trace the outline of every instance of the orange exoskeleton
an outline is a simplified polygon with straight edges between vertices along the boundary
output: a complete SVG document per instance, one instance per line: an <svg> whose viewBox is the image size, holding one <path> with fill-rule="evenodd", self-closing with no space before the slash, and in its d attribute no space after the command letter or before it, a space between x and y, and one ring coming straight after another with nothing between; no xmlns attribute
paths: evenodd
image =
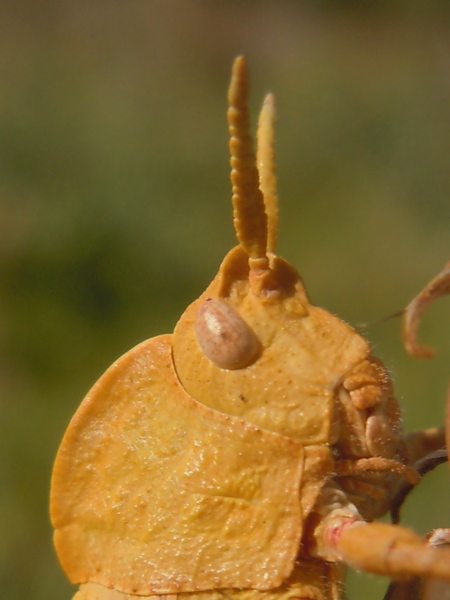
<svg viewBox="0 0 450 600"><path fill-rule="evenodd" d="M400 526L372 523L398 502L399 492L420 481L416 463L445 445L443 431L435 430L402 436L400 413L386 368L372 355L369 343L344 322L311 303L299 274L276 254L277 200L273 144L274 101L270 94L262 105L255 156L250 132L247 102L248 84L245 60L239 56L234 63L228 99L234 225L239 244L227 254L210 286L182 315L173 334L153 338L135 347L113 364L93 387L71 421L58 452L52 477L51 510L57 554L71 582L81 585L76 600L132 600L182 597L187 600L254 599L286 599L335 600L340 598L345 564L398 579L413 576L450 581L450 549L439 550Z"/></svg>

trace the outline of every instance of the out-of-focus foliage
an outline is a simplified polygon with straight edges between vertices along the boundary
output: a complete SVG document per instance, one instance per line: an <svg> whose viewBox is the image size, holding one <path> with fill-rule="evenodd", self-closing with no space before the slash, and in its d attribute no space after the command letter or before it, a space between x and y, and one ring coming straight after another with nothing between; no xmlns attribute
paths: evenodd
<svg viewBox="0 0 450 600"><path fill-rule="evenodd" d="M223 255L234 242L230 216L225 98L231 60L240 51L248 56L252 74L252 107L255 113L268 85L276 95L279 111L277 142L281 204L280 252L300 269L313 299L364 330L394 374L408 429L429 426L442 421L448 358L448 309L442 301L427 318L421 335L441 350L435 362L419 363L407 358L400 345L398 320L380 321L400 308L442 267L449 254L450 148L450 11L448 2L237 2L113 0L15 2L7 0L0 7L0 431L2 450L0 472L0 595L7 600L60 600L71 594L54 556L47 511L50 470L60 437L85 391L113 359L144 338L170 331L183 309L206 285ZM448 524L449 476L443 467L416 491L404 514L405 522L422 532L434 526ZM384 581L360 576L351 579L349 597L381 598Z"/></svg>

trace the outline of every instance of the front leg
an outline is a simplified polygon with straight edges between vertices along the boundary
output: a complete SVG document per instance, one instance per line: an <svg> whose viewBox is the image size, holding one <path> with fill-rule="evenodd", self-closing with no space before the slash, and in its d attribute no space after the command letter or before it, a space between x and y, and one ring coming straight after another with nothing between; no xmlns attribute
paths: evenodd
<svg viewBox="0 0 450 600"><path fill-rule="evenodd" d="M337 556L355 568L378 574L396 578L417 576L421 577L444 580L450 582L450 548L440 548L428 544L415 534L407 529L399 526L380 523L345 523L341 524L338 522L331 526L334 532L333 541Z"/></svg>
<svg viewBox="0 0 450 600"><path fill-rule="evenodd" d="M358 512L355 506L351 504L341 490L330 483L323 491L321 498L316 508L316 526L309 536L309 551L313 555L332 562L344 562L357 569L394 578L411 577L415 576L440 579L450 582L450 547L445 547L425 541L409 530L399 526L380 523L366 523Z"/></svg>

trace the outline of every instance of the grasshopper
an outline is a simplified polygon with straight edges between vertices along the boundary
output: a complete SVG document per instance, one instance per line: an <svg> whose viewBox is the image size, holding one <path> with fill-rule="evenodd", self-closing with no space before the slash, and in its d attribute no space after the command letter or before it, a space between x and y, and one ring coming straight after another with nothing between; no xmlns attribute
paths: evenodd
<svg viewBox="0 0 450 600"><path fill-rule="evenodd" d="M225 257L208 289L181 315L173 334L148 339L117 360L90 390L69 425L58 452L52 477L51 512L57 555L71 583L81 585L73 600L177 600L286 600L337 600L341 598L345 565L394 578L418 577L450 581L450 549L438 549L403 527L373 522L396 505L397 509L405 495L421 478L416 465L445 445L442 429L403 435L400 411L387 370L371 351L368 342L346 323L310 302L304 283L294 268L276 254L278 207L274 161L274 100L268 95L260 113L255 156L249 123L246 59L239 57L234 62L228 96L233 218L238 244ZM405 337L416 350L415 333L424 304L449 290L448 270L406 310Z"/></svg>

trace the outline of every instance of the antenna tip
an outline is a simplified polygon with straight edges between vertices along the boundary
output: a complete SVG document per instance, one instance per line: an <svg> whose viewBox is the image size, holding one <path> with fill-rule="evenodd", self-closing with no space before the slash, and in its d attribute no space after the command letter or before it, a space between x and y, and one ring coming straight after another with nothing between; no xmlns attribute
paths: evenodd
<svg viewBox="0 0 450 600"><path fill-rule="evenodd" d="M275 98L273 93L269 91L266 95L263 102L263 108L269 108L272 110L276 109L275 108Z"/></svg>
<svg viewBox="0 0 450 600"><path fill-rule="evenodd" d="M273 93L267 93L264 99L261 109L259 117L259 127L263 129L273 128L276 115L275 98ZM273 130L269 134L266 130L259 132L259 137L267 135L272 139L273 137Z"/></svg>
<svg viewBox="0 0 450 600"><path fill-rule="evenodd" d="M228 101L230 106L238 106L242 103L242 99L247 97L248 80L247 63L244 55L240 55L235 58L233 63L230 83L228 93Z"/></svg>
<svg viewBox="0 0 450 600"><path fill-rule="evenodd" d="M234 71L238 69L241 69L246 67L246 60L244 54L240 54L235 57L235 58L233 62L232 70Z"/></svg>

